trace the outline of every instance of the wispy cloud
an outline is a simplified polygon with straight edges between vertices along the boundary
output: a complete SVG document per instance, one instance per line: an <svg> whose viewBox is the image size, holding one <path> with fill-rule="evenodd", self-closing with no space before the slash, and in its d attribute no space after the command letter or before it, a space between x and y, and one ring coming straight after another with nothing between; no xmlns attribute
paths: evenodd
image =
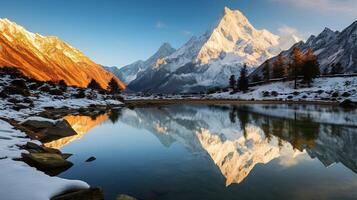
<svg viewBox="0 0 357 200"><path fill-rule="evenodd" d="M296 28L285 25L281 26L279 29L278 27L278 31L280 36L288 36L292 35L301 39L303 38L302 34L300 34L298 30Z"/></svg>
<svg viewBox="0 0 357 200"><path fill-rule="evenodd" d="M296 28L291 27L286 25L282 25L278 30L280 38L279 39L279 44L282 49L285 50L291 47L291 46L297 42L305 40L303 38Z"/></svg>
<svg viewBox="0 0 357 200"><path fill-rule="evenodd" d="M186 36L191 36L192 34L192 32L187 30L182 30L181 33Z"/></svg>
<svg viewBox="0 0 357 200"><path fill-rule="evenodd" d="M155 25L156 28L161 29L167 27L167 25L161 21L157 21Z"/></svg>
<svg viewBox="0 0 357 200"><path fill-rule="evenodd" d="M283 3L288 4L292 6L302 8L313 9L317 11L330 12L336 12L348 14L357 16L357 0L270 0L270 1Z"/></svg>

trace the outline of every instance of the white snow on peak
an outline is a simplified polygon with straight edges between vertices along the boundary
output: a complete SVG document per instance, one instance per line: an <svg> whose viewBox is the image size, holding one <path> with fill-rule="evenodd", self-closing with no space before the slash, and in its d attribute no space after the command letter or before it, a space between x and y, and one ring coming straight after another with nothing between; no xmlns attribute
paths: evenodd
<svg viewBox="0 0 357 200"><path fill-rule="evenodd" d="M203 64L207 64L211 60L219 58L222 52L230 53L236 56L241 63L247 63L248 65L255 66L261 63L268 58L274 55L269 49L273 46L277 46L279 37L266 30L258 30L254 28L246 17L238 10L233 11L226 7L225 7L223 16L217 25L213 30L209 37L200 50L197 56L196 61Z"/></svg>
<svg viewBox="0 0 357 200"><path fill-rule="evenodd" d="M283 49L288 48L300 40L297 36L285 36L281 38L264 29L259 30L254 27L244 15L242 12L225 7L224 10L223 15L215 27L199 37L193 37L185 44L175 52L166 58L166 63L170 63L170 67L169 71L174 71L178 68L190 62L202 64L209 64L213 62L219 65L230 64L241 64L245 63L249 66L257 66L264 62L267 59L278 54ZM225 58L226 54L230 56L226 60Z"/></svg>
<svg viewBox="0 0 357 200"><path fill-rule="evenodd" d="M249 21L242 12L225 7L222 16L218 22L214 27L198 37L193 37L176 51L162 59L158 60L154 66L154 68L150 68L141 73L130 85L135 90L150 90L156 92L168 91L173 92L188 92L197 91L205 87L226 86L228 78L233 74L238 75L243 65L247 63L248 69L248 73L252 71L266 60L280 53L282 49L281 45L285 48L296 43L297 37L282 38L264 29L256 29ZM155 77L155 85L141 85L141 82L145 82L153 78L154 73L159 73L161 77ZM180 88L173 86L177 84L182 87ZM156 84L160 82L160 87Z"/></svg>
<svg viewBox="0 0 357 200"><path fill-rule="evenodd" d="M86 56L77 49L66 43L61 41L58 37L54 36L43 36L37 33L33 33L28 31L23 27L5 18L3 19L0 18L0 34L4 35L10 42L14 42L23 43L28 46L33 47L33 52L37 54L40 58L45 59L42 55L52 56L56 56L51 53L57 50L62 51L64 55L71 59L74 62L81 62L84 57Z"/></svg>

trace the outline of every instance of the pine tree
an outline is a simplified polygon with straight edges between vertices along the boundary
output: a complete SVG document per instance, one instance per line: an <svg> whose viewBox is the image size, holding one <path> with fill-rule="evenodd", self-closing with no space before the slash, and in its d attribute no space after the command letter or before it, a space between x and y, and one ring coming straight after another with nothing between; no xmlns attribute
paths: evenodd
<svg viewBox="0 0 357 200"><path fill-rule="evenodd" d="M252 82L254 82L254 83L262 81L260 76L258 74L254 74L252 78Z"/></svg>
<svg viewBox="0 0 357 200"><path fill-rule="evenodd" d="M343 68L341 63L339 61L336 65L336 74L341 74L343 72Z"/></svg>
<svg viewBox="0 0 357 200"><path fill-rule="evenodd" d="M63 91L66 91L67 89L67 85L64 80L60 80L58 84L60 89Z"/></svg>
<svg viewBox="0 0 357 200"><path fill-rule="evenodd" d="M304 56L304 61L302 67L303 78L304 82L308 84L309 88L314 77L315 78L320 74L319 65L317 58L314 54L312 50L313 49L309 49Z"/></svg>
<svg viewBox="0 0 357 200"><path fill-rule="evenodd" d="M236 84L236 79L235 75L231 75L229 80L229 84L232 89L235 90Z"/></svg>
<svg viewBox="0 0 357 200"><path fill-rule="evenodd" d="M247 92L246 91L248 90L249 84L247 76L247 66L245 63L244 65L240 72L240 76L238 80L238 84L237 87L239 91Z"/></svg>
<svg viewBox="0 0 357 200"><path fill-rule="evenodd" d="M329 73L328 67L326 67L325 69L324 67L323 74L324 75L328 75Z"/></svg>
<svg viewBox="0 0 357 200"><path fill-rule="evenodd" d="M269 60L265 62L263 68L263 73L264 81L268 82L270 79L270 62Z"/></svg>
<svg viewBox="0 0 357 200"><path fill-rule="evenodd" d="M121 90L117 81L113 78L112 78L108 84L107 90L112 94L116 94L120 92Z"/></svg>
<svg viewBox="0 0 357 200"><path fill-rule="evenodd" d="M95 90L102 90L102 88L98 83L96 80L92 79L88 85L87 84L87 88L89 88Z"/></svg>
<svg viewBox="0 0 357 200"><path fill-rule="evenodd" d="M343 72L343 68L340 62L339 62L335 64L332 64L331 70L330 74L341 74Z"/></svg>
<svg viewBox="0 0 357 200"><path fill-rule="evenodd" d="M289 64L289 74L291 79L294 80L294 89L297 89L297 79L298 77L301 73L301 69L303 61L303 55L300 49L296 47L292 50L291 55L291 60Z"/></svg>
<svg viewBox="0 0 357 200"><path fill-rule="evenodd" d="M276 78L283 78L284 74L285 67L285 63L284 58L282 54L279 54L277 58L273 64L273 77Z"/></svg>

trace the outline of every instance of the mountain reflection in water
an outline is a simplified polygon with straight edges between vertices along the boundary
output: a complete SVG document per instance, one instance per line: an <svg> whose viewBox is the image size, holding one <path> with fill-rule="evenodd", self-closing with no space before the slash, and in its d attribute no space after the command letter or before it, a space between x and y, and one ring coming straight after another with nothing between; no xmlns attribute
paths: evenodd
<svg viewBox="0 0 357 200"><path fill-rule="evenodd" d="M157 137L161 144L168 148L175 144L181 145L191 154L205 159L215 165L225 179L226 186L242 183L249 175L255 167L261 164L267 164L276 158L281 167L291 167L306 159L306 155L312 159L316 158L326 167L336 163L341 163L352 171L357 173L357 110L344 110L337 107L305 105L253 105L219 106L175 105L172 106L127 108L114 112L103 114L93 119L89 117L73 116L65 117L78 133L78 137L66 138L45 145L53 147L60 147L72 141L81 137L93 127L110 118L112 122L119 122L139 129L148 131Z"/></svg>
<svg viewBox="0 0 357 200"><path fill-rule="evenodd" d="M81 138L93 128L98 125L102 123L108 119L108 113L102 113L96 116L91 116L71 115L65 116L64 118L71 126L77 133L77 135L69 136L45 143L44 142L44 146L59 149L65 145L75 140L77 140Z"/></svg>

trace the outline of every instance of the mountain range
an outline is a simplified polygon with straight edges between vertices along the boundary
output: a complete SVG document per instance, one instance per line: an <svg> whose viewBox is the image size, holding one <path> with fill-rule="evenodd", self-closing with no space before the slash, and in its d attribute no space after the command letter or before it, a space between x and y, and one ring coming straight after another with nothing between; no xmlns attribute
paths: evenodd
<svg viewBox="0 0 357 200"><path fill-rule="evenodd" d="M14 67L20 70L25 75L32 78L43 81L56 81L64 80L67 85L83 87L86 87L91 80L92 79L96 80L102 88L107 88L108 82L113 78L117 81L121 88L125 89L126 85L122 82L111 73L107 72L101 65L97 64L84 55L82 52L59 39L58 37L50 36L44 36L27 31L24 27L20 26L13 22L7 19L0 19L0 67Z"/></svg>
<svg viewBox="0 0 357 200"><path fill-rule="evenodd" d="M288 58L294 48L299 48L304 54L308 49L312 49L314 53L317 57L320 65L320 72L330 72L333 64L340 63L343 69L342 72L348 74L357 72L357 20L341 32L337 31L333 31L329 28L325 28L320 34L316 36L314 35L310 36L306 42L299 42L295 44L289 49L280 53L285 57ZM255 75L262 77L263 71L263 64L258 69L251 74L251 77ZM274 57L268 60L271 64L277 58Z"/></svg>
<svg viewBox="0 0 357 200"><path fill-rule="evenodd" d="M159 92L167 93L186 92L195 92L204 90L210 87L221 86L226 86L228 78L232 74L238 74L244 63L247 64L250 72L253 70L267 59L280 53L282 49L288 43L294 44L298 38L294 36L286 38L275 35L264 29L260 30L256 29L240 11L236 10L235 11L225 7L223 14L218 23L211 29L201 36L197 37L193 37L181 47L169 55L157 60L155 65L145 65L139 68L138 65L142 66L143 62L137 62L123 70L119 77L130 77L127 83L129 88L134 91ZM134 76L133 71L139 71ZM128 70L131 66L134 70Z"/></svg>
<svg viewBox="0 0 357 200"><path fill-rule="evenodd" d="M114 66L115 67L105 67L107 70L113 73L121 80L126 84L128 84L139 76L140 76L140 73L144 72L147 68L151 67L155 67L155 66L160 64L160 60L165 57L168 56L177 50L175 49L168 43L163 43L157 51L156 53L146 60L145 61L139 60L131 64L125 66L121 68L120 69Z"/></svg>

